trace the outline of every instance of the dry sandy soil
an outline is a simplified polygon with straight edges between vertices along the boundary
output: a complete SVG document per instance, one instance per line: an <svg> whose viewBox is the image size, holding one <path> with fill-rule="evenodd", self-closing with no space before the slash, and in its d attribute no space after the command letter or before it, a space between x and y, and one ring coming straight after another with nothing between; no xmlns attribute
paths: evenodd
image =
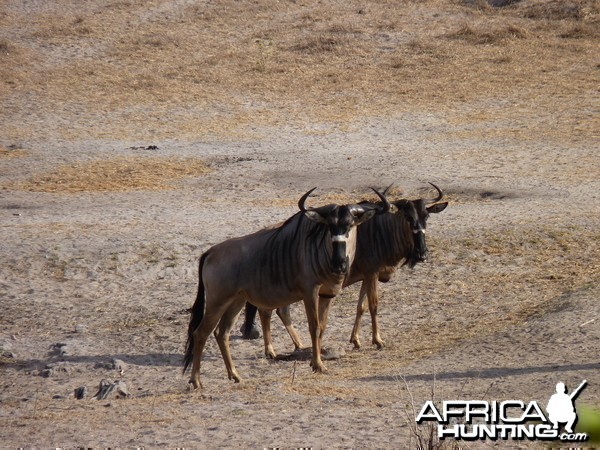
<svg viewBox="0 0 600 450"><path fill-rule="evenodd" d="M254 447L417 447L410 396L417 408L434 393L436 399L536 400L545 404L559 380L572 389L585 378L589 384L576 403L600 406L599 221L600 217L599 6L594 0L522 0L495 7L482 0L279 1L101 0L92 2L4 0L0 5L0 442L6 447L133 447L137 446ZM431 259L413 270L403 269L381 289L380 316L385 348L379 351L370 345L368 317L362 324L363 349L353 350L349 341L358 287L349 287L333 304L324 345L344 350L340 359L328 362L328 374L313 375L307 361L269 361L263 356L262 341L243 341L235 329L231 350L244 382L229 383L215 340L208 342L202 373L204 391L192 393L180 369L190 307L195 299L198 256L212 245L283 220L295 212L295 202L308 188L319 186L313 205L364 198L370 186L395 185L393 198L431 195L427 180L442 186L451 205L429 221L428 238ZM130 398L92 399L102 379L125 382ZM282 353L293 348L281 324L274 319L275 346ZM487 442L467 446L538 447L538 442ZM310 343L301 305L292 311L305 343ZM86 386L87 398L75 400L74 389Z"/></svg>

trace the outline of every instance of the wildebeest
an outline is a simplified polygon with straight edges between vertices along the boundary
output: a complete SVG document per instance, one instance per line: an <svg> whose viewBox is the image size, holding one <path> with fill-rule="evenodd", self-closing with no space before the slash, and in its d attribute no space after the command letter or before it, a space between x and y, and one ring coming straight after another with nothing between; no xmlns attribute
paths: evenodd
<svg viewBox="0 0 600 450"><path fill-rule="evenodd" d="M425 239L426 224L430 214L442 212L449 203L438 203L443 197L443 191L431 182L438 195L432 199L402 200L392 201L389 214L380 215L358 227L356 255L349 274L343 284L343 288L362 280L358 302L356 317L350 340L359 349L361 345L358 334L361 318L367 307L366 302L367 298L371 316L372 328L372 343L380 349L385 345L380 336L377 317L378 299L377 281L388 282L402 261L411 268L418 263L426 260L428 252ZM271 311L260 311L260 315L265 345L265 354L271 358L275 357L270 334L270 321ZM286 327L297 349L301 347L300 341L292 324L288 306L276 310L278 315ZM246 319L241 331L246 335L253 327L256 308L248 303L246 310ZM384 191L385 196L389 188Z"/></svg>
<svg viewBox="0 0 600 450"><path fill-rule="evenodd" d="M291 217L279 227L268 228L246 236L227 240L212 247L201 256L199 264L199 284L197 298L192 308L184 361L184 373L192 363L191 384L196 388L200 387L200 360L207 339L216 327L215 335L230 379L239 382L241 378L234 366L229 347L229 337L230 331L245 303L249 302L262 309L271 310L303 300L313 347L312 365L313 371L322 372L324 368L320 355L321 341L326 325L331 301L341 290L343 282L353 261L356 247L356 226L369 220L378 213L386 214L391 206L382 194L376 191L381 200L380 206L368 203L340 205L333 204L311 209L305 208L305 201L314 189L302 196L298 203L300 211Z"/></svg>

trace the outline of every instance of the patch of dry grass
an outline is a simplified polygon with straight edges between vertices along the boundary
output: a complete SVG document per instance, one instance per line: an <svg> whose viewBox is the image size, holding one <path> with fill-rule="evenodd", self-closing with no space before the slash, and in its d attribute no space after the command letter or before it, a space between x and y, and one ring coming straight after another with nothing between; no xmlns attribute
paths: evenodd
<svg viewBox="0 0 600 450"><path fill-rule="evenodd" d="M355 1L334 5L311 0L301 3L262 0L252 3L229 0L201 5L181 6L157 0L147 3L98 2L86 9L62 11L60 6L35 17L8 15L2 23L20 30L11 45L21 47L42 64L13 65L15 88L35 95L40 111L69 116L70 105L76 104L91 112L113 113L114 123L84 131L101 138L146 137L152 128L155 137L253 137L260 126L306 126L309 122L346 124L364 116L383 116L406 111L446 108L453 111L477 98L517 98L534 106L541 96L553 104L540 106L543 111L557 111L571 117L576 110L586 109L598 81L592 64L598 27L596 3L582 0L516 2L504 8L473 7L474 3L451 0L400 1L379 0L367 4ZM27 133L16 122L8 130L15 139ZM62 136L70 139L78 136L76 125ZM568 95L570 100L550 101L558 92ZM131 103L141 106L136 112L126 109ZM517 111L506 109L505 117L514 117Z"/></svg>
<svg viewBox="0 0 600 450"><path fill-rule="evenodd" d="M97 192L141 190L159 190L171 188L174 182L184 178L201 175L209 171L205 163L201 159L191 158L172 159L153 157L147 158L119 157L111 159L61 166L49 173L34 176L16 187L24 190L38 192L70 193L79 192Z"/></svg>
<svg viewBox="0 0 600 450"><path fill-rule="evenodd" d="M18 146L13 146L5 147L0 145L0 158L13 158L25 156L27 153L26 151Z"/></svg>
<svg viewBox="0 0 600 450"><path fill-rule="evenodd" d="M463 24L458 30L449 33L444 36L450 39L457 39L466 41L475 44L499 44L509 39L522 39L527 36L527 32L522 28L510 25L496 30L489 30L475 29L467 24Z"/></svg>
<svg viewBox="0 0 600 450"><path fill-rule="evenodd" d="M580 21L587 20L597 21L600 13L600 7L597 1L593 0L532 0L524 2L521 8L519 8L520 14L527 18L539 20L550 20L554 21L569 20L576 20Z"/></svg>

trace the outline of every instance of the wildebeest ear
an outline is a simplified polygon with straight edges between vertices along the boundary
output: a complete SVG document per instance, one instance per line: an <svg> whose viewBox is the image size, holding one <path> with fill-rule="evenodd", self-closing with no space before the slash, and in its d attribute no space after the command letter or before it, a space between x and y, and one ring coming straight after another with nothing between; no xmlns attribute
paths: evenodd
<svg viewBox="0 0 600 450"><path fill-rule="evenodd" d="M315 222L320 223L325 223L327 222L325 218L320 214L316 211L312 210L306 210L308 211L304 211L304 215L309 219Z"/></svg>
<svg viewBox="0 0 600 450"><path fill-rule="evenodd" d="M443 211L448 205L448 202L444 202L442 203L434 204L434 205L427 207L428 214L429 213L439 213Z"/></svg>
<svg viewBox="0 0 600 450"><path fill-rule="evenodd" d="M377 212L377 210L373 209L369 209L371 210L368 210L363 213L361 213L357 216L355 215L354 225L359 225L365 222L373 217Z"/></svg>

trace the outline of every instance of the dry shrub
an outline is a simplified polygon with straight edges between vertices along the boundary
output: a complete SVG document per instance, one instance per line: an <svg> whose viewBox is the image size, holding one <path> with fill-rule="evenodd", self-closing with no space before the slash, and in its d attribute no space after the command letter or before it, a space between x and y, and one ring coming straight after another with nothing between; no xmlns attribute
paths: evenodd
<svg viewBox="0 0 600 450"><path fill-rule="evenodd" d="M487 31L472 28L467 24L465 24L455 31L447 34L444 36L449 39L454 39L463 40L473 44L485 45L486 44L497 44L510 39L521 39L525 38L527 34L526 31L518 27L510 25L504 28L500 28L493 30L485 30Z"/></svg>
<svg viewBox="0 0 600 450"><path fill-rule="evenodd" d="M35 176L17 187L24 190L38 192L57 192L62 193L85 192L118 192L134 190L159 190L171 188L173 182L186 177L196 176L208 172L208 168L202 160L195 158L184 158L172 159L153 157L138 158L132 157L119 157L108 160L102 160L62 166L49 173Z"/></svg>
<svg viewBox="0 0 600 450"><path fill-rule="evenodd" d="M523 16L530 19L553 20L584 20L598 15L599 11L598 2L594 0L539 0L534 2L530 2L523 6Z"/></svg>
<svg viewBox="0 0 600 450"><path fill-rule="evenodd" d="M91 36L94 32L94 29L88 25L82 17L65 16L60 18L49 17L42 19L38 29L32 32L31 36L36 39L48 41L55 45L59 45L63 38L74 38Z"/></svg>
<svg viewBox="0 0 600 450"><path fill-rule="evenodd" d="M337 49L340 45L344 43L344 39L336 36L336 37L325 35L317 35L319 36L305 38L300 42L292 46L290 49L294 51L311 54L319 54L331 52Z"/></svg>
<svg viewBox="0 0 600 450"><path fill-rule="evenodd" d="M585 39L589 38L596 39L600 36L599 28L597 26L593 26L585 24L578 24L571 27L567 30L559 34L559 37L566 39Z"/></svg>

